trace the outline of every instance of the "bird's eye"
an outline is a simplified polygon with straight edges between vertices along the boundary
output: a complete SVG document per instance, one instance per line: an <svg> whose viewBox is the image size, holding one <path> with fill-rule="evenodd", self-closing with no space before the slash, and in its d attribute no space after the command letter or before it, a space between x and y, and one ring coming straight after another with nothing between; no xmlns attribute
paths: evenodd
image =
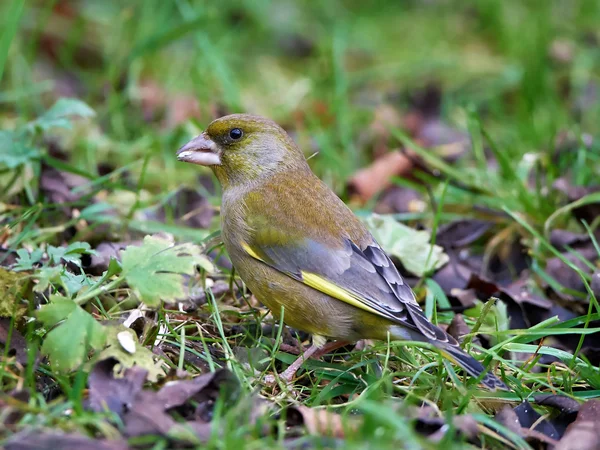
<svg viewBox="0 0 600 450"><path fill-rule="evenodd" d="M237 128L232 128L229 133L229 137L233 140L240 140L243 135L243 133L241 129Z"/></svg>

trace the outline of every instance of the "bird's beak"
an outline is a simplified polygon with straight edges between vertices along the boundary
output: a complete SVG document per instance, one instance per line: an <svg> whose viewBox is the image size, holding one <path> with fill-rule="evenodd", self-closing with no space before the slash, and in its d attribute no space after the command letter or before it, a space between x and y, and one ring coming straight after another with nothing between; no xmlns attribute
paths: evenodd
<svg viewBox="0 0 600 450"><path fill-rule="evenodd" d="M204 132L190 141L178 150L176 154L179 161L182 161L205 166L220 165L221 161L218 147L216 143L207 137Z"/></svg>

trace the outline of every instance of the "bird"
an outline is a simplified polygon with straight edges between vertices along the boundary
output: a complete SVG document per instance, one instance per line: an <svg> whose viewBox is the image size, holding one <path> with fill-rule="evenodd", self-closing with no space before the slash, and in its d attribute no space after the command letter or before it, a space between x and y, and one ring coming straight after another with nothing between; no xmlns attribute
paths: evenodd
<svg viewBox="0 0 600 450"><path fill-rule="evenodd" d="M363 339L384 340L405 340L431 343L446 358L491 390L509 390L504 383L464 350L455 339L429 321L418 303L412 290L402 277L391 260L363 223L335 193L313 173L302 151L283 128L270 119L248 114L234 114L221 117L211 122L205 130L178 150L176 156L179 161L210 167L221 185L221 236L231 261L239 276L257 299L270 309L274 317L281 318L287 325L312 335L312 345L281 376L289 382L305 359L318 354L332 344L355 342Z"/></svg>

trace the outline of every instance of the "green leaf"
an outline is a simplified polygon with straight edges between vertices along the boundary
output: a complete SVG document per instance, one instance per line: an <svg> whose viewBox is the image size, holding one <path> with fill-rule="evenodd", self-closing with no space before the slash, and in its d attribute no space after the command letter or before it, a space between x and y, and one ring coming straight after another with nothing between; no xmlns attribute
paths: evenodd
<svg viewBox="0 0 600 450"><path fill-rule="evenodd" d="M33 266L39 262L43 256L43 251L40 249L36 249L29 253L26 249L22 248L16 251L17 255L18 255L16 264L13 266L13 270L17 271L30 270L34 267Z"/></svg>
<svg viewBox="0 0 600 450"><path fill-rule="evenodd" d="M214 270L206 256L201 254L199 247L190 243L175 245L168 240L158 237L146 236L142 246L128 246L122 253L122 262L123 272L128 283L144 303L150 306L158 306L161 300L166 301L172 301L185 296L182 275L194 275L196 265L200 264L209 270Z"/></svg>
<svg viewBox="0 0 600 450"><path fill-rule="evenodd" d="M43 131L56 127L63 128L71 128L71 122L70 117L75 116L83 118L93 117L96 113L87 104L77 99L71 98L60 98L49 110L37 119L29 124L32 127L40 129Z"/></svg>
<svg viewBox="0 0 600 450"><path fill-rule="evenodd" d="M418 276L422 276L430 271L441 267L448 262L449 258L443 251L442 247L436 245L430 246L430 234L426 231L417 231L398 222L391 215L380 215L374 214L363 220L375 238L386 252L398 258L406 269L410 272Z"/></svg>
<svg viewBox="0 0 600 450"><path fill-rule="evenodd" d="M75 242L65 247L59 247L49 246L47 250L51 263L58 264L63 260L68 263L69 262L81 267L81 255L86 254L91 255L95 255L96 253L87 242Z"/></svg>
<svg viewBox="0 0 600 450"><path fill-rule="evenodd" d="M75 294L80 291L82 287L87 286L92 286L93 284L89 278L84 274L74 274L68 270L64 270L61 274L61 282L64 287L69 295L71 296Z"/></svg>
<svg viewBox="0 0 600 450"><path fill-rule="evenodd" d="M69 316L77 306L77 304L71 300L59 295L54 295L50 297L50 303L42 306L36 315L38 320L41 321L46 328L51 328Z"/></svg>
<svg viewBox="0 0 600 450"><path fill-rule="evenodd" d="M120 274L122 271L122 267L120 263L117 259L111 257L109 261L108 267L106 271L102 274L103 277L108 278L114 275Z"/></svg>
<svg viewBox="0 0 600 450"><path fill-rule="evenodd" d="M53 328L46 334L41 352L49 357L52 367L58 371L65 372L75 369L85 360L90 349L99 350L104 346L106 339L106 330L92 316L73 301L62 296L52 296L50 303L41 307L37 314L37 318L43 323L46 328Z"/></svg>
<svg viewBox="0 0 600 450"><path fill-rule="evenodd" d="M64 269L62 266L54 266L50 267L44 267L37 271L35 276L39 282L35 285L34 290L36 292L44 292L48 288L50 284L59 283L61 282L61 276Z"/></svg>
<svg viewBox="0 0 600 450"><path fill-rule="evenodd" d="M147 348L140 344L134 331L121 325L106 327L107 334L107 338L106 342L108 346L98 355L98 360L104 360L110 358L114 358L119 361L121 368L130 368L134 366L142 367L148 371L147 377L150 381L155 382L165 374L162 368L163 363ZM128 348L132 344L134 348Z"/></svg>
<svg viewBox="0 0 600 450"><path fill-rule="evenodd" d="M24 136L14 132L8 131L0 131L0 165L2 165L9 169L14 169L35 159L40 156L40 150L28 144Z"/></svg>

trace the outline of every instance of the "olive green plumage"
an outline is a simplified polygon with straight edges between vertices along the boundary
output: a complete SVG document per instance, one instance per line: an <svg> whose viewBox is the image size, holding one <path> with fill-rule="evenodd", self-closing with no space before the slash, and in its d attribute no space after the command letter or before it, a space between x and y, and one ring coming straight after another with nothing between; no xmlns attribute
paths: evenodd
<svg viewBox="0 0 600 450"><path fill-rule="evenodd" d="M411 290L404 282L393 264L363 224L329 188L312 173L303 154L283 129L270 120L251 115L230 115L213 121L204 133L178 151L179 160L211 166L223 188L221 218L223 240L234 266L254 295L278 316L283 312L286 324L313 334L317 341L324 341L323 337L351 341L362 339L387 339L388 334L394 339L430 342L440 349L442 354L474 376L484 373L484 367L460 348L454 339L428 321L417 303ZM480 381L490 388L507 388L500 380L488 372Z"/></svg>

